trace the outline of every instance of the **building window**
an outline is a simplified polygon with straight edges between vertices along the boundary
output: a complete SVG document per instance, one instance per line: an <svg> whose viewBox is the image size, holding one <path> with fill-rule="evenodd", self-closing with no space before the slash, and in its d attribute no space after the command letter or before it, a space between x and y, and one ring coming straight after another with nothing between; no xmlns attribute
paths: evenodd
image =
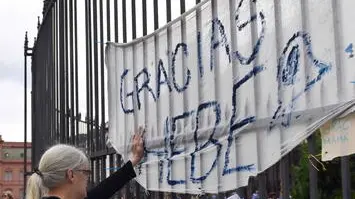
<svg viewBox="0 0 355 199"><path fill-rule="evenodd" d="M24 172L21 170L19 174L19 177L20 181L23 181L24 177Z"/></svg>
<svg viewBox="0 0 355 199"><path fill-rule="evenodd" d="M24 157L24 153L21 153L20 156L22 159Z"/></svg>
<svg viewBox="0 0 355 199"><path fill-rule="evenodd" d="M10 157L9 156L9 153L5 153L4 156L6 158Z"/></svg>
<svg viewBox="0 0 355 199"><path fill-rule="evenodd" d="M4 180L7 181L12 181L12 171L7 170L6 172L5 170Z"/></svg>

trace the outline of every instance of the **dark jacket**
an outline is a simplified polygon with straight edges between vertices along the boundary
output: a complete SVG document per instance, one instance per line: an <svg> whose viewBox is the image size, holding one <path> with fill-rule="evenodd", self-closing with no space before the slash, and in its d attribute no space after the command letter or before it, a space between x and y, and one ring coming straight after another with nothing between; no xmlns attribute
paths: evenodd
<svg viewBox="0 0 355 199"><path fill-rule="evenodd" d="M125 165L106 179L101 182L95 187L88 191L86 199L108 199L112 196L121 188L128 182L136 176L132 163L129 160ZM42 198L43 199L58 199L58 197L54 196L47 196Z"/></svg>

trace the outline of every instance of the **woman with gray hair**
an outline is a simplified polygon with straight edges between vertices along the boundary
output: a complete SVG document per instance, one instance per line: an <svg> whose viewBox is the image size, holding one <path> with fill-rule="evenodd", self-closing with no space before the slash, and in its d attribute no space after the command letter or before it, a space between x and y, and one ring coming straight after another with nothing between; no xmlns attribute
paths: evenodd
<svg viewBox="0 0 355 199"><path fill-rule="evenodd" d="M132 156L128 162L121 168L88 192L86 191L89 175L91 172L89 168L89 161L84 152L72 146L60 144L52 147L43 154L40 160L38 169L36 169L29 179L27 189L26 199L108 199L116 192L128 182L136 176L135 172L133 168L135 166L140 162L144 154L143 145L143 129L140 128L139 132L134 135L132 143Z"/></svg>

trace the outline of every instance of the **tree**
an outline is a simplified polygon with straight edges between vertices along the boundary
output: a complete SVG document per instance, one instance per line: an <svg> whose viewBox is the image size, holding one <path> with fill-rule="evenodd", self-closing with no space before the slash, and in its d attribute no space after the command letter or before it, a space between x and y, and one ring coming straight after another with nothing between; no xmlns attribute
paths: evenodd
<svg viewBox="0 0 355 199"><path fill-rule="evenodd" d="M323 198L342 199L341 169L340 158L335 158L334 160L327 162L323 162L326 168L325 172L319 168L318 177L318 190L319 198ZM291 192L293 198L300 199L310 199L309 190L309 171L308 164L309 160L308 158L309 154L307 141L303 143L295 149L298 151L299 155L298 165L292 166L292 174L293 184ZM351 157L350 162L351 181L352 183L351 187L355 188L355 164L354 157ZM316 142L317 154L320 154L321 150L321 136L319 130L315 132L316 138ZM355 191L352 191L352 198L355 199ZM315 164L320 168L321 168L319 164Z"/></svg>

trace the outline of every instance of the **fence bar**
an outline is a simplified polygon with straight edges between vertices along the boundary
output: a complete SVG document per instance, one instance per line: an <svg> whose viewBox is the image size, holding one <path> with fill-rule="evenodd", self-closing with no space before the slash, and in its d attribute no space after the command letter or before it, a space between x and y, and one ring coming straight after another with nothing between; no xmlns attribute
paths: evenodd
<svg viewBox="0 0 355 199"><path fill-rule="evenodd" d="M126 43L127 41L127 16L126 16L127 14L126 9L127 11L126 4L126 0L122 0L122 15L123 31L123 42Z"/></svg>
<svg viewBox="0 0 355 199"><path fill-rule="evenodd" d="M104 133L105 125L105 74L104 55L104 25L103 18L104 20L103 13L103 0L100 0L100 66L101 78L100 76L101 84L101 126L100 131L98 131L100 134L99 150L103 150L105 145L105 131ZM96 124L99 125L99 123Z"/></svg>
<svg viewBox="0 0 355 199"><path fill-rule="evenodd" d="M99 126L98 128L99 120L99 95L98 76L99 72L98 67L99 69L98 54L98 27L97 22L98 18L97 13L97 0L93 0L93 37L94 63L94 103L95 103L94 107L95 117L94 116L95 135L94 150L99 150L98 144L99 140Z"/></svg>
<svg viewBox="0 0 355 199"><path fill-rule="evenodd" d="M159 27L159 18L158 11L159 13L158 6L158 0L154 0L154 30L157 30Z"/></svg>
<svg viewBox="0 0 355 199"><path fill-rule="evenodd" d="M101 162L101 177L102 179L100 181L106 178L106 155L104 155L103 157L102 155Z"/></svg>
<svg viewBox="0 0 355 199"><path fill-rule="evenodd" d="M85 12L86 18L85 16L86 32L86 110L87 114L85 119L87 122L88 118L88 115L90 107L89 100L89 77L90 79L89 72L89 60L91 56L90 57L89 50L90 46L89 45L89 34L90 30L89 25L89 0L87 1L85 1ZM89 129L89 123L85 123L87 124L87 135L88 139L87 148L90 149Z"/></svg>
<svg viewBox="0 0 355 199"><path fill-rule="evenodd" d="M24 177L23 185L24 189L24 196L26 192L26 185L27 179L26 181L27 167L27 58L28 42L27 31L25 35L24 50Z"/></svg>
<svg viewBox="0 0 355 199"><path fill-rule="evenodd" d="M180 14L181 14L185 13L185 8L186 8L185 4L185 0L180 0ZM217 9L216 7L215 9Z"/></svg>
<svg viewBox="0 0 355 199"><path fill-rule="evenodd" d="M261 198L267 198L267 186L266 188L267 180L266 171L265 171L260 174L259 174L257 179L258 181L258 189L260 197Z"/></svg>
<svg viewBox="0 0 355 199"><path fill-rule="evenodd" d="M90 3L95 1L93 0L91 1L89 0L89 25L90 29L88 30L89 32L89 78L89 99L88 97L89 102L88 123L89 123L88 134L89 139L90 143L90 147L89 150L91 154L94 150L94 131L93 122L94 124L93 115L94 106L93 103L93 94L94 96L93 89L93 64L92 55L93 41L95 41L95 40L91 33L92 31L92 24L95 19L92 15L92 10L94 10L92 7L92 3Z"/></svg>
<svg viewBox="0 0 355 199"><path fill-rule="evenodd" d="M64 53L65 49L64 48L65 27L64 26L64 1L58 1L59 5L59 17L60 15L59 24L59 55L60 71L59 69L60 77L60 106L58 110L59 110L60 118L60 135L61 139L60 142L63 143L65 142L65 133L66 129L65 124L65 111L64 113L65 107L65 90L64 73L65 75L64 66L65 68L64 61L65 58Z"/></svg>
<svg viewBox="0 0 355 199"><path fill-rule="evenodd" d="M280 170L281 190L280 197L283 198L289 198L290 192L290 183L289 176L290 178L289 163L289 155L285 155L281 160Z"/></svg>
<svg viewBox="0 0 355 199"><path fill-rule="evenodd" d="M61 115L59 111L57 110L60 110L60 101L59 103L60 97L60 81L59 83L60 78L59 77L60 73L59 56L60 58L59 51L59 31L60 33L59 27L59 23L60 19L59 14L59 2L56 2L55 5L55 51L55 85L57 89L56 88L55 95L55 101L56 123L56 139L59 140L61 139L60 133L60 128Z"/></svg>
<svg viewBox="0 0 355 199"><path fill-rule="evenodd" d="M131 0L131 9L132 25L132 39L136 39L136 0Z"/></svg>
<svg viewBox="0 0 355 199"><path fill-rule="evenodd" d="M51 66L47 68L49 69L47 76L49 77L48 87L49 101L48 109L49 127L49 132L47 132L49 136L48 144L51 145L53 144L54 136L53 131L54 133L54 114L55 116L54 107L54 84L53 86L54 80L54 72L53 74L54 68L54 40L52 39L54 35L53 36L54 31L53 14L53 10L49 9L47 13L49 18L45 20L47 20L49 33L48 34L49 45L48 48L50 52L49 55L49 59L47 63L49 63L50 65Z"/></svg>
<svg viewBox="0 0 355 199"><path fill-rule="evenodd" d="M109 170L110 176L114 171L113 167L114 168L115 168L114 163L114 154L110 154L109 157L109 168L110 168Z"/></svg>
<svg viewBox="0 0 355 199"><path fill-rule="evenodd" d="M143 26L143 36L147 35L147 3L146 1L148 0L142 0L142 18L143 24L142 22ZM170 0L166 0L168 1Z"/></svg>
<svg viewBox="0 0 355 199"><path fill-rule="evenodd" d="M114 3L114 16L115 32L115 41L117 44L118 40L118 0L115 0Z"/></svg>
<svg viewBox="0 0 355 199"><path fill-rule="evenodd" d="M73 0L69 0L69 26L70 32L69 30L70 38L70 115L68 115L70 118L71 136L70 143L74 145L75 143L75 124L74 115L76 110L75 106L74 89L74 73L75 75L74 66L74 50L73 43L74 38L73 23Z"/></svg>
<svg viewBox="0 0 355 199"><path fill-rule="evenodd" d="M318 174L316 169L312 166L311 162L308 163L309 173L309 183L310 199L317 199L318 197L318 189L317 174ZM316 139L314 134L312 134L308 139L308 149L310 154L316 155Z"/></svg>
<svg viewBox="0 0 355 199"><path fill-rule="evenodd" d="M81 119L79 116L79 97L78 78L78 48L77 41L78 39L77 34L78 36L77 29L77 0L74 0L74 43L75 49L74 47L75 67L75 105L76 109L75 110L76 128L76 145L79 145L79 120Z"/></svg>
<svg viewBox="0 0 355 199"><path fill-rule="evenodd" d="M50 32L51 32L49 36L51 53L50 64L51 64L49 78L50 76L50 82L49 87L50 91L50 97L51 101L49 109L50 119L50 124L51 128L49 133L50 135L49 144L52 145L54 144L55 136L55 113L56 115L55 108L55 39L54 41L55 35L55 10L53 6L54 3L51 3L51 5L48 11L50 12L51 19L50 22Z"/></svg>
<svg viewBox="0 0 355 199"><path fill-rule="evenodd" d="M111 22L110 17L111 19L110 8L111 10L110 5L110 0L107 0L106 3L106 18L107 24L106 22L107 26L106 25L107 29L107 41L111 41Z"/></svg>
<svg viewBox="0 0 355 199"><path fill-rule="evenodd" d="M167 18L167 22L170 22L171 20L171 14L172 16L171 11L171 0L167 0L166 3L166 10Z"/></svg>
<svg viewBox="0 0 355 199"><path fill-rule="evenodd" d="M36 81L37 77L36 72L36 68L35 66L36 62L34 58L32 60L31 66L32 64L32 84L31 103L31 107L32 111L31 115L32 121L32 149L30 150L32 150L34 154L31 159L32 167L33 169L35 166L35 164L38 158L37 149L38 147L36 146L37 142L37 139L33 139L34 138L36 138L36 134L35 133L37 129L36 108L36 96L37 88L35 87L36 85Z"/></svg>
<svg viewBox="0 0 355 199"><path fill-rule="evenodd" d="M93 141L94 146L93 149L95 151L99 150L99 142L100 144L99 137L99 107L99 93L98 76L99 72L98 67L99 69L98 62L98 27L97 22L98 18L97 13L97 0L93 0L93 38L94 58L94 100L95 104L94 109L95 115L94 119L95 137L95 141ZM96 165L95 170L96 180L95 184L99 182L100 180L100 169L99 171L100 164L99 160L95 160Z"/></svg>
<svg viewBox="0 0 355 199"><path fill-rule="evenodd" d="M351 181L350 167L349 156L344 156L346 157L341 157L341 168L342 186L342 193L343 199L351 199L351 186L350 179Z"/></svg>
<svg viewBox="0 0 355 199"><path fill-rule="evenodd" d="M69 102L69 73L68 50L68 0L63 0L64 4L64 50L65 54L64 55L65 77L65 108L61 111L64 111L65 123L65 127L66 143L70 143L70 136L69 131L70 133L69 122L70 109Z"/></svg>
<svg viewBox="0 0 355 199"><path fill-rule="evenodd" d="M53 34L54 40L54 47L53 45L54 53L54 72L54 83L53 87L54 91L54 110L53 108L54 116L54 136L55 140L60 140L59 135L59 119L60 119L57 109L58 111L59 104L58 99L59 101L58 94L59 89L58 82L58 57L58 32L58 4L59 3L55 2L53 7L54 11L54 17L53 21L54 25L54 30Z"/></svg>
<svg viewBox="0 0 355 199"><path fill-rule="evenodd" d="M93 151L92 146L92 117L92 50L91 46L92 42L91 29L91 0L87 0L89 1L85 1L87 5L87 23L86 21L87 27L87 38L87 65L86 69L87 77L86 75L87 85L87 111L87 115L85 119L87 123L87 127L88 147L88 151L91 153Z"/></svg>
<svg viewBox="0 0 355 199"><path fill-rule="evenodd" d="M87 1L85 1L85 22L86 26L85 30L86 38L86 109L87 115L89 111L89 100L88 102L89 96L89 60L91 56L89 56L89 35L89 14L89 2ZM89 141L90 141L88 132L89 128L89 123L86 123L87 129L87 135L88 139L87 148L90 149L89 144L90 144ZM88 114L87 116L85 119L87 122L87 120Z"/></svg>

